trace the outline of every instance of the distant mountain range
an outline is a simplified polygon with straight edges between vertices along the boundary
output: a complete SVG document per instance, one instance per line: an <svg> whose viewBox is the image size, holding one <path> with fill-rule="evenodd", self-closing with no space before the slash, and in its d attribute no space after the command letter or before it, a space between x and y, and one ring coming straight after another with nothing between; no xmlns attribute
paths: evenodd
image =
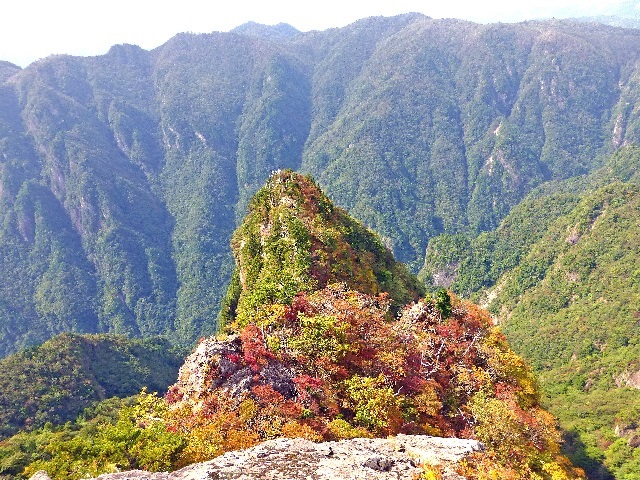
<svg viewBox="0 0 640 480"><path fill-rule="evenodd" d="M618 27L629 28L633 28L637 29L640 28L640 18L630 18L618 16L609 16L583 17L576 19L579 21L583 21L603 24Z"/></svg>
<svg viewBox="0 0 640 480"><path fill-rule="evenodd" d="M340 29L299 34L287 26L244 25L235 32L204 35L180 34L151 53L129 45L114 46L106 56L86 58L53 56L22 69L3 63L0 93L0 253L0 353L40 342L61 331L114 332L140 336L168 332L184 343L214 331L219 304L231 274L230 237L250 198L272 170L289 167L312 174L343 207L380 234L399 259L418 270L430 237L442 233L478 232L495 227L531 189L548 180L562 179L594 170L617 146L636 141L640 131L637 60L640 56L640 32L566 21L532 22L510 25L481 25L455 20L434 20L415 14L389 18L369 18Z"/></svg>

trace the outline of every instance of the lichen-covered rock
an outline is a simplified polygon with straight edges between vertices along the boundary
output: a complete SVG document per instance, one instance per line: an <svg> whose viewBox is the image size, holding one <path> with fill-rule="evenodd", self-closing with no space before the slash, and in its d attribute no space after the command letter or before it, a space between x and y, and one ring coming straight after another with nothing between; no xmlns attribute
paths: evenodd
<svg viewBox="0 0 640 480"><path fill-rule="evenodd" d="M278 439L268 441L249 449L231 452L204 463L195 464L171 473L153 473L134 471L102 475L97 479L104 480L274 480L374 480L380 479L412 480L423 472L425 467L430 466L439 470L443 480L465 480L454 471L460 461L475 452L483 451L484 447L480 442L472 440L423 436L399 435L386 439L372 439L360 438L335 442L315 443L302 439Z"/></svg>
<svg viewBox="0 0 640 480"><path fill-rule="evenodd" d="M242 354L240 339L235 335L224 341L219 341L212 337L201 340L194 352L186 358L185 362L179 371L178 380L169 390L168 396L173 398L173 402L185 401L189 400L195 402L202 396L227 382L235 389L242 385L242 378L246 376L251 377L250 371L243 374L241 367L232 360Z"/></svg>

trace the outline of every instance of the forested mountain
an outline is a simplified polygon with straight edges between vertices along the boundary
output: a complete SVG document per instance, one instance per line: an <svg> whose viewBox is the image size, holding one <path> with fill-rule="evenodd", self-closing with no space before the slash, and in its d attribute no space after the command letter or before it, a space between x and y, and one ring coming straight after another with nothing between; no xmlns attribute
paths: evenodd
<svg viewBox="0 0 640 480"><path fill-rule="evenodd" d="M183 357L164 339L130 339L114 335L80 335L67 333L59 335L40 346L0 359L0 439L15 433L19 430L31 430L41 427L47 423L56 425L74 420L84 409L110 397L125 397L137 394L144 388L154 391L164 391L175 379ZM5 459L0 451L0 466Z"/></svg>
<svg viewBox="0 0 640 480"><path fill-rule="evenodd" d="M470 438L482 441L487 454L467 458L454 475L408 447L423 478L578 480L585 477L560 451L556 421L540 405L535 379L526 363L512 351L485 311L442 290L434 295L421 295L418 281L382 244L377 236L332 203L310 178L290 171L275 172L249 203L249 214L232 237L238 283L229 289L228 322L220 335L202 339L181 368L176 382L162 398L142 392L134 405L126 401L115 416L109 402L94 410L103 420L85 418L62 427L50 426L0 442L0 474L24 479L42 469L57 479L80 479L129 469L172 470L279 437L304 438L315 442L403 434ZM360 469L363 478L378 474L362 461L340 471L349 479ZM258 473L245 472L244 478L279 477L271 461ZM388 471L393 463L380 456L373 456L380 471ZM397 478L415 478L407 470L395 474Z"/></svg>
<svg viewBox="0 0 640 480"><path fill-rule="evenodd" d="M481 25L455 20L436 20L415 14L387 18L369 18L340 29L300 34L284 25L271 29L249 25L229 33L181 34L151 52L129 45L116 45L104 56L85 58L53 55L22 70L5 62L0 67L0 306L0 353L5 354L63 331L119 333L145 335L170 332L176 340L187 343L216 330L216 315L232 271L231 234L246 211L247 202L273 169L288 168L311 173L337 203L380 234L399 260L418 270L430 237L443 233L473 233L494 228L527 193L542 182L586 173L600 166L605 154L640 137L639 31L572 22L551 21L516 24Z"/></svg>
<svg viewBox="0 0 640 480"><path fill-rule="evenodd" d="M566 449L576 464L584 467L592 479L633 478L640 474L638 415L640 408L638 309L640 302L640 198L639 180L640 150L634 147L620 150L607 165L593 174L541 187L514 208L497 229L470 239L460 235L439 236L430 242L422 274L430 283L445 284L455 291L482 301L490 308L514 349L530 361L539 374L548 407L558 417L567 437Z"/></svg>

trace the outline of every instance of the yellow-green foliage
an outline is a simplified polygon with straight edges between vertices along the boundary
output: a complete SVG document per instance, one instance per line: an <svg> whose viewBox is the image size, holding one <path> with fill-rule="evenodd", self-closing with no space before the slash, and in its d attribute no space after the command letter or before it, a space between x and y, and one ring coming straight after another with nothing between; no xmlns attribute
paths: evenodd
<svg viewBox="0 0 640 480"><path fill-rule="evenodd" d="M422 466L423 471L420 475L419 480L440 480L443 478L442 473L442 468L440 467L428 464Z"/></svg>
<svg viewBox="0 0 640 480"><path fill-rule="evenodd" d="M312 363L319 358L326 357L339 360L350 351L350 346L346 338L346 332L349 326L347 323L338 323L338 320L333 316L325 315L307 316L301 312L298 317L300 324L300 330L297 335L289 340L289 346L294 350L303 353L309 360Z"/></svg>
<svg viewBox="0 0 640 480"><path fill-rule="evenodd" d="M48 424L44 427L29 433L22 433L0 443L0 478L27 478L39 470L46 470L52 478L73 480L126 469L140 468L152 471L160 471L172 468L178 460L177 454L183 449L185 442L182 436L168 431L164 417L168 411L164 400L143 391L137 398L124 400L112 399L103 402L93 409L89 409L76 422L57 427Z"/></svg>
<svg viewBox="0 0 640 480"><path fill-rule="evenodd" d="M114 424L106 423L98 426L93 438L79 435L67 440L62 438L52 441L43 448L43 459L32 463L24 470L24 475L29 476L40 470L45 470L54 478L77 479L84 478L88 475L95 476L105 472L139 468L150 471L161 471L170 469L177 459L177 454L182 448L185 440L179 435L169 432L162 416L168 411L162 399L142 392L139 396L136 404L122 407Z"/></svg>
<svg viewBox="0 0 640 480"><path fill-rule="evenodd" d="M326 425L332 439L338 440L365 437L370 437L371 433L366 429L354 426L345 420L337 417Z"/></svg>
<svg viewBox="0 0 640 480"><path fill-rule="evenodd" d="M314 291L332 282L344 282L356 290L372 294L388 292L397 307L416 299L424 288L407 270L405 266L395 261L391 253L375 235L341 209L335 206L310 178L288 171L276 172L249 203L249 214L234 234L232 244L237 264L237 283L232 283L219 321L228 324L236 319L241 326L255 320L257 308L266 303L289 303L297 293Z"/></svg>
<svg viewBox="0 0 640 480"><path fill-rule="evenodd" d="M401 414L401 407L403 400L403 396L397 395L387 383L384 375L380 374L377 378L355 375L345 381L346 391L348 395L348 402L355 413L355 422L376 432L391 427L390 423Z"/></svg>

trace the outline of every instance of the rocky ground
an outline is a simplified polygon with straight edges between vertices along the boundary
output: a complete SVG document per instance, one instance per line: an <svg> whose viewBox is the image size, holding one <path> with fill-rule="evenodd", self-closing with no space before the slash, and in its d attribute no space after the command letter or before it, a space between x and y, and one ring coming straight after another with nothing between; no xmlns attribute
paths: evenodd
<svg viewBox="0 0 640 480"><path fill-rule="evenodd" d="M412 480L418 478L429 466L440 473L442 480L465 480L454 471L457 464L472 453L484 450L480 441L422 436L400 435L386 439L369 439L361 438L336 442L315 443L302 439L279 439L268 441L249 449L231 452L204 463L191 465L173 473L150 473L142 471L133 471L101 475L98 480L293 480ZM42 475L36 480L47 480Z"/></svg>

